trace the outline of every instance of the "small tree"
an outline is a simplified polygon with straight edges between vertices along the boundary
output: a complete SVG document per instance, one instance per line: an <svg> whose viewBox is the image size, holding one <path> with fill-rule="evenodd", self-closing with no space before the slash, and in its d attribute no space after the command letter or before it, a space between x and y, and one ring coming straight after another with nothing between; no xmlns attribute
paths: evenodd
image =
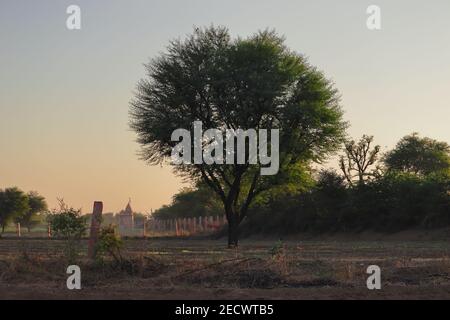
<svg viewBox="0 0 450 320"><path fill-rule="evenodd" d="M372 148L371 145L373 142L373 136L363 135L363 137L357 142L353 140L346 142L344 150L345 154L340 157L339 162L340 169L341 169L348 184L353 185L355 180L360 184L364 184L365 181L375 176L379 168L371 169L378 159L381 146L377 145Z"/></svg>
<svg viewBox="0 0 450 320"><path fill-rule="evenodd" d="M1 233L3 234L6 226L15 219L23 216L29 209L28 199L26 195L22 191L15 187L11 188L8 188L4 190L0 190L0 219Z"/></svg>
<svg viewBox="0 0 450 320"><path fill-rule="evenodd" d="M66 240L65 254L69 262L73 262L77 257L77 245L86 232L87 226L86 217L82 216L80 209L76 210L66 205L62 199L58 199L59 203L59 208L52 211L47 218L52 231L55 236Z"/></svg>
<svg viewBox="0 0 450 320"><path fill-rule="evenodd" d="M38 215L47 211L47 204L44 197L43 197L36 192L32 191L27 194L28 204L29 209L22 215L21 215L14 220L28 229L29 233L32 227L38 224L42 221L42 217Z"/></svg>
<svg viewBox="0 0 450 320"><path fill-rule="evenodd" d="M399 141L394 149L386 154L384 162L388 170L393 171L400 171L402 172L425 176L434 173L442 173L448 175L450 172L450 146L445 142L438 141L427 137L422 138L416 133L404 137Z"/></svg>
<svg viewBox="0 0 450 320"><path fill-rule="evenodd" d="M184 188L172 197L172 201L170 205L165 205L154 212L152 216L158 219L170 219L182 217L192 217L217 215L217 212L221 211L221 202L217 195L206 185L203 183L195 185L195 188Z"/></svg>

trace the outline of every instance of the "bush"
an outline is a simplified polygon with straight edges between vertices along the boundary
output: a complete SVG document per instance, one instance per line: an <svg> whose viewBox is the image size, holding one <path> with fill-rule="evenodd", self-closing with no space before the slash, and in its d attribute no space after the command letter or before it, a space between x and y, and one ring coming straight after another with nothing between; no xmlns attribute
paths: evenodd
<svg viewBox="0 0 450 320"><path fill-rule="evenodd" d="M293 195L281 195L271 198L266 202L253 207L243 227L243 234L262 233L282 235L303 232L319 233L326 232L359 232L365 230L372 230L382 232L392 232L412 228L430 228L450 226L450 179L444 175L417 176L413 174L396 172L390 172L385 175L366 183L348 187L337 177L329 174L319 177L316 186L309 191Z"/></svg>
<svg viewBox="0 0 450 320"><path fill-rule="evenodd" d="M73 262L77 259L77 246L82 237L85 235L87 227L86 221L86 217L81 215L81 210L76 210L70 207L70 209L61 199L60 204L60 208L57 210L53 210L47 217L47 221L49 222L53 235L59 238L66 240L65 254L68 261Z"/></svg>
<svg viewBox="0 0 450 320"><path fill-rule="evenodd" d="M122 260L121 249L123 245L122 241L116 232L114 225L109 225L109 226L101 228L99 235L96 251L98 257L101 261L106 255L110 255L113 258L115 262L120 263Z"/></svg>

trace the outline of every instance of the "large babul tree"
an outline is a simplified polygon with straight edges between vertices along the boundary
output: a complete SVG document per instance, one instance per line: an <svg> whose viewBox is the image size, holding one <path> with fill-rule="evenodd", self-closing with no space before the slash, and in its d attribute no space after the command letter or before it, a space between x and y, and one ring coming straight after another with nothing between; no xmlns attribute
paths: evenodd
<svg viewBox="0 0 450 320"><path fill-rule="evenodd" d="M338 92L322 73L308 63L305 57L290 50L285 46L283 38L271 31L260 32L248 38L231 39L227 28L210 27L205 29L197 29L187 39L170 42L166 52L153 59L146 65L147 76L139 82L135 96L131 104L131 126L137 134L143 159L154 165L171 160L172 149L180 142L171 139L174 130L183 128L194 132L193 122L202 121L203 130L218 129L224 132L228 129L267 129L270 137L270 129L279 129L279 169L275 175L261 175L261 163L254 164L246 154L244 163L205 164L174 164L175 172L194 181L202 180L221 198L229 227L229 246L236 246L238 242L238 227L245 217L250 206L258 194L292 177L296 168L303 168L311 161L319 162L338 149L343 140L346 124L342 119ZM269 140L269 151L277 152L275 145ZM212 141L203 141L203 148L207 148ZM249 143L244 151L249 151Z"/></svg>

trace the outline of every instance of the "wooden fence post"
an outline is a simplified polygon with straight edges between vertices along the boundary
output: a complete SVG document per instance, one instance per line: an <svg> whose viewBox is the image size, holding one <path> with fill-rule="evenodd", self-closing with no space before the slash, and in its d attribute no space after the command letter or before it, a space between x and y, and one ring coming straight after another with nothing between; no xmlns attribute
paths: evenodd
<svg viewBox="0 0 450 320"><path fill-rule="evenodd" d="M88 247L88 256L90 259L94 259L96 254L96 247L98 239L98 235L100 227L102 215L103 205L103 203L99 201L95 201L97 202L94 202L93 211L91 219L91 225L89 242Z"/></svg>
<svg viewBox="0 0 450 320"><path fill-rule="evenodd" d="M193 220L193 233L195 234L197 231L197 217L194 217Z"/></svg>
<svg viewBox="0 0 450 320"><path fill-rule="evenodd" d="M188 228L189 234L191 234L193 229L192 217L189 217L187 218L188 222Z"/></svg>
<svg viewBox="0 0 450 320"><path fill-rule="evenodd" d="M20 223L17 223L16 228L17 236L20 237L21 237L21 227Z"/></svg>

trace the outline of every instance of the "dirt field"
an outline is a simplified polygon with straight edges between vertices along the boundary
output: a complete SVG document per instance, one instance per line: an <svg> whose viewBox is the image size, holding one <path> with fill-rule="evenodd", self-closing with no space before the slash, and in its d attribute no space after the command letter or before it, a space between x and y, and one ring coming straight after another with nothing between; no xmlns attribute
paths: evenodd
<svg viewBox="0 0 450 320"><path fill-rule="evenodd" d="M293 241L243 240L238 250L225 249L225 240L151 239L126 240L123 252L123 262L119 265L108 259L102 262L92 263L81 257L79 262L82 272L82 290L70 291L66 288L66 264L63 254L64 243L58 240L0 239L0 299L254 299L429 299L450 298L450 247L447 241ZM366 289L366 267L374 264L381 268L382 289L373 291ZM86 252L86 242L82 243L80 252Z"/></svg>

